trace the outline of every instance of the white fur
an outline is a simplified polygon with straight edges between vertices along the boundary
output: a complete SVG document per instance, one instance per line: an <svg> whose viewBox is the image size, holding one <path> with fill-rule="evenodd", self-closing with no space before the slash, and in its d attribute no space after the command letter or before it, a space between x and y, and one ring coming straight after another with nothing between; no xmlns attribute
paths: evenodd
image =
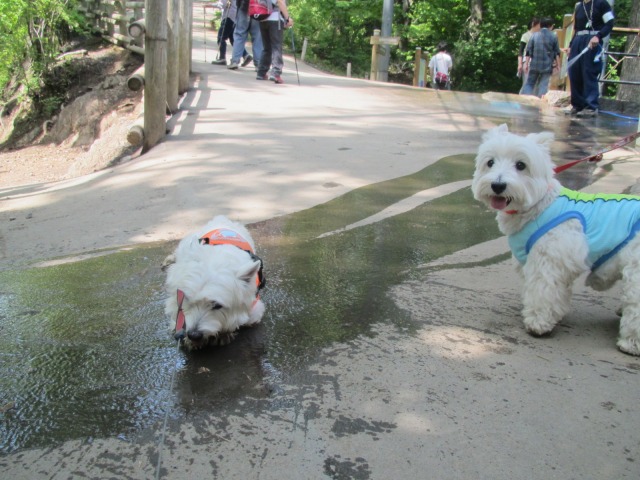
<svg viewBox="0 0 640 480"><path fill-rule="evenodd" d="M485 134L477 155L472 187L474 197L496 211L499 228L506 235L516 234L527 223L538 216L558 196L561 186L555 178L549 148L553 138L553 133L530 134L523 137L509 133L506 125L501 125ZM532 248L525 265L520 270L524 278L522 312L526 329L534 335L548 334L570 309L572 285L578 276L589 269L587 262L588 246L579 220L569 220L556 227L541 237ZM637 236L615 255L587 277L586 284L597 290L606 290L622 279L622 315L617 346L624 352L640 356L640 236Z"/></svg>
<svg viewBox="0 0 640 480"><path fill-rule="evenodd" d="M260 262L253 260L250 254L233 245L217 245L213 246L199 243L199 238L216 228L227 227L241 235L255 249L254 241L244 226L234 222L223 216L217 216L204 227L181 240L174 253L165 259L164 266L168 265L165 287L167 295L165 310L174 329L178 310L177 289L183 290L185 296L182 306L185 317L185 335L184 344L187 348L196 349L212 344L222 345L230 342L240 327L253 325L260 322L265 308L261 300L256 300L256 275L260 267Z"/></svg>

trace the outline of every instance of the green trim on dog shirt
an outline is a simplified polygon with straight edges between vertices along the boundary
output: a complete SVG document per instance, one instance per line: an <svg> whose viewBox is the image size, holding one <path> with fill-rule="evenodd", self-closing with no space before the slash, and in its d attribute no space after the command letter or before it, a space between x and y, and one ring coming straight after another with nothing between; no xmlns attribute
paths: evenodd
<svg viewBox="0 0 640 480"><path fill-rule="evenodd" d="M570 219L576 219L581 222L589 247L588 261L593 271L623 248L636 234L640 227L640 197L620 194L589 194L562 188L558 197L539 217L529 222L517 233L508 237L510 247L514 255L521 264L525 264L529 253L537 240L553 228Z"/></svg>

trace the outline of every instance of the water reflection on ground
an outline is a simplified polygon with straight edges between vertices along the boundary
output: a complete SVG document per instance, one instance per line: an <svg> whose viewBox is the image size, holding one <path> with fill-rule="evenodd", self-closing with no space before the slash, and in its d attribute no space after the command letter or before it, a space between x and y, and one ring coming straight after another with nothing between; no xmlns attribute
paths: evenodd
<svg viewBox="0 0 640 480"><path fill-rule="evenodd" d="M0 273L0 451L7 452L22 448L53 445L68 439L119 436L124 439L158 423L167 411L174 422L207 411L245 411L291 382L311 382L303 368L315 359L322 348L336 341L345 342L367 332L372 324L393 323L407 329L413 328L407 316L386 295L391 287L411 277L418 266L500 235L490 212L473 201L468 186L399 215L347 231L339 231L420 191L472 178L473 154L447 157L413 174L357 189L323 205L249 226L266 266L267 284L263 297L268 309L261 326L243 331L231 345L209 351L189 354L175 348L163 312L163 275L158 265L175 244L150 245L78 262ZM506 122L517 133L553 130L557 138L552 151L557 164L589 155L634 130L636 124L602 115L595 119L577 120L510 101L476 102L474 111L498 123ZM572 188L581 188L592 181L595 164L581 164L560 175L561 182Z"/></svg>

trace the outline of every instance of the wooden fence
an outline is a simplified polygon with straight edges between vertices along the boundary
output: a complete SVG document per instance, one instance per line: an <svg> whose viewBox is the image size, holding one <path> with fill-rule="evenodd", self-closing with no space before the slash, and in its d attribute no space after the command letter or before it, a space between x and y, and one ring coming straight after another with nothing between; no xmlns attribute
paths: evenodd
<svg viewBox="0 0 640 480"><path fill-rule="evenodd" d="M147 2L123 0L82 0L79 9L85 16L92 27L106 40L145 57L144 65L128 79L129 88L136 90L144 88L144 115L130 128L127 138L132 145L142 145L142 151L146 152L160 141L166 134L166 116L177 112L179 97L189 88L189 75L191 70L192 0L145 0Z"/></svg>
<svg viewBox="0 0 640 480"><path fill-rule="evenodd" d="M423 53L420 47L417 46L415 54L414 67L413 86L422 87L426 87L428 78L430 77L428 65L430 60L430 55L427 53Z"/></svg>

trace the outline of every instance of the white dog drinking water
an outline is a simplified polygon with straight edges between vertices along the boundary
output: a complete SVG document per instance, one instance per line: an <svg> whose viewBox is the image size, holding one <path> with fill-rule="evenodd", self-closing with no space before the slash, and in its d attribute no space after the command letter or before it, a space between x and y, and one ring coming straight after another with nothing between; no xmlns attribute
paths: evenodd
<svg viewBox="0 0 640 480"><path fill-rule="evenodd" d="M187 349L197 349L210 345L225 345L231 341L240 327L254 325L261 321L265 308L258 294L264 283L262 272L262 261L255 254L255 245L249 233L243 225L234 222L223 216L217 216L200 230L181 240L174 253L164 260L163 269L168 267L165 287L167 296L165 311L175 326L175 336Z"/></svg>
<svg viewBox="0 0 640 480"><path fill-rule="evenodd" d="M548 132L520 136L509 133L506 125L501 125L485 134L477 155L472 187L474 197L496 211L499 228L508 238L512 252L519 264L524 278L523 295L523 316L526 329L534 335L548 334L570 309L572 284L581 273L590 271L586 284L597 290L606 290L618 281L622 281L622 314L617 345L624 352L640 356L640 235L635 235L640 228L640 197L624 195L587 194L564 189L554 177L554 165L551 160L549 147L554 135Z"/></svg>

